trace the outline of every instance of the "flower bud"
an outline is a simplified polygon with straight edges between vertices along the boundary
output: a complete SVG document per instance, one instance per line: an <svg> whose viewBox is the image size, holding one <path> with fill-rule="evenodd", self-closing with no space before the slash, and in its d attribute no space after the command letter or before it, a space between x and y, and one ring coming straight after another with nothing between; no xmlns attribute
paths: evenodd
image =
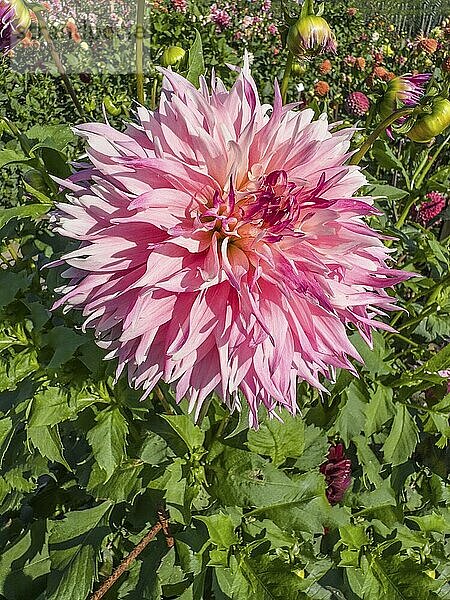
<svg viewBox="0 0 450 600"><path fill-rule="evenodd" d="M312 56L320 54L326 51L336 52L337 45L335 37L326 20L319 16L311 15L300 17L289 29L287 40L287 46L291 53L298 57Z"/></svg>
<svg viewBox="0 0 450 600"><path fill-rule="evenodd" d="M431 76L429 73L414 75L406 75L392 78L389 83L387 89L380 106L380 115L382 119L386 118L398 109L404 107L413 107L418 105L425 92L425 87Z"/></svg>
<svg viewBox="0 0 450 600"><path fill-rule="evenodd" d="M13 47L17 41L17 34L25 32L29 29L31 22L30 11L22 0L0 0L0 53L7 54Z"/></svg>
<svg viewBox="0 0 450 600"><path fill-rule="evenodd" d="M175 66L183 59L185 55L185 51L183 48L176 46L170 46L165 49L162 58L162 64L164 67Z"/></svg>
<svg viewBox="0 0 450 600"><path fill-rule="evenodd" d="M419 117L407 135L412 140L421 143L425 143L442 133L450 126L450 101L447 99L437 97L433 102L431 113L425 113Z"/></svg>

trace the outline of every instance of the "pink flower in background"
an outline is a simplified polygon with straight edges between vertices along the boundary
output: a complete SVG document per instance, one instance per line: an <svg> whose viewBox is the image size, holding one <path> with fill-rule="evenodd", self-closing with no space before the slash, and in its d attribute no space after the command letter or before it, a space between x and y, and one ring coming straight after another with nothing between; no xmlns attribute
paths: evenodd
<svg viewBox="0 0 450 600"><path fill-rule="evenodd" d="M178 74L165 70L160 106L154 113L139 106L137 123L129 124L124 134L106 124L88 123L76 129L87 141L91 164L63 183L70 191L67 203L58 204L56 231L81 243L58 262L68 266L63 275L69 281L56 305L83 310L84 326L94 328L99 345L109 350L107 357L118 359L117 376L127 368L130 384L149 393L161 378L173 386L178 401L187 396L196 415L210 392L216 392L231 409L238 407L244 397L250 406L250 425L257 425L257 410L262 404L272 416L282 407L295 414L298 378L324 391L321 376L330 377L337 367L355 371L349 359L361 359L347 337L346 325L353 325L370 344L372 328L391 329L375 319L394 307L396 300L385 291L409 275L385 265L389 250L384 247L381 236L364 222L364 217L377 212L370 197L352 195L367 182L358 167L346 165L353 128L334 131L324 116L314 121L314 110L295 111L283 105L277 84L273 107L261 103L247 59L231 91L213 75L210 90L202 77L199 90Z"/></svg>
<svg viewBox="0 0 450 600"><path fill-rule="evenodd" d="M343 444L340 443L330 447L327 460L320 468L320 471L325 477L327 487L326 494L330 504L336 504L342 501L345 493L351 484L351 460L345 457L345 450Z"/></svg>
<svg viewBox="0 0 450 600"><path fill-rule="evenodd" d="M443 211L446 205L446 197L438 192L433 191L426 194L426 201L422 202L412 213L416 220L418 222L425 226L429 223Z"/></svg>
<svg viewBox="0 0 450 600"><path fill-rule="evenodd" d="M210 6L210 18L213 23L215 23L220 30L227 28L231 23L231 17L229 13L224 9L219 8L215 3Z"/></svg>
<svg viewBox="0 0 450 600"><path fill-rule="evenodd" d="M275 24L271 23L273 24L269 24L268 28L268 32L272 35L277 35L278 33L278 28Z"/></svg>
<svg viewBox="0 0 450 600"><path fill-rule="evenodd" d="M187 0L171 0L172 5L174 9L178 12L185 13L187 12Z"/></svg>

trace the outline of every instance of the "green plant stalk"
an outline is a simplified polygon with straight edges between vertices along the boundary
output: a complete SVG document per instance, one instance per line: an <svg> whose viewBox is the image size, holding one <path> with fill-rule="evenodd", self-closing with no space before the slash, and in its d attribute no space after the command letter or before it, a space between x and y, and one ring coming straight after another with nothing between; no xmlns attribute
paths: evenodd
<svg viewBox="0 0 450 600"><path fill-rule="evenodd" d="M443 141L439 146L429 161L425 163L421 173L416 177L416 184L417 188L420 188L425 178L442 151L450 140L450 133Z"/></svg>
<svg viewBox="0 0 450 600"><path fill-rule="evenodd" d="M396 228L398 229L403 226L404 223L408 215L410 210L415 203L418 196L413 194L410 199L409 199L395 225Z"/></svg>
<svg viewBox="0 0 450 600"><path fill-rule="evenodd" d="M289 50L281 86L281 93L283 104L286 103L287 91L294 58L293 54Z"/></svg>
<svg viewBox="0 0 450 600"><path fill-rule="evenodd" d="M136 36L136 74L137 96L138 101L143 105L145 101L144 80L144 43L143 45L144 37L144 22L145 0L137 0Z"/></svg>
<svg viewBox="0 0 450 600"><path fill-rule="evenodd" d="M54 44L49 32L46 21L39 10L35 12L39 27L41 32L49 48L53 60L58 71L80 117L84 119L84 111L73 86L67 74L64 66Z"/></svg>
<svg viewBox="0 0 450 600"><path fill-rule="evenodd" d="M416 109L412 108L405 108L397 111L382 121L370 135L357 152L356 152L348 163L352 165L358 165L362 159L381 134L383 134L386 129L402 116L410 115Z"/></svg>

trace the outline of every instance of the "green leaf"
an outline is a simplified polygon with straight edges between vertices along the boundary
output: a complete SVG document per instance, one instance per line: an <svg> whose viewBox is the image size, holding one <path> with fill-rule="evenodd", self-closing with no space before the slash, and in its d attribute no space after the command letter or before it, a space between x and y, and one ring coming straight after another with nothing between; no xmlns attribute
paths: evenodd
<svg viewBox="0 0 450 600"><path fill-rule="evenodd" d="M423 571L421 569L420 565L409 559L403 560L397 556L390 556L387 558L372 557L370 561L367 577L364 587L364 598L382 600L430 600L430 594L432 590L437 589L439 584Z"/></svg>
<svg viewBox="0 0 450 600"><path fill-rule="evenodd" d="M365 415L367 408L366 396L361 391L356 383L352 382L343 394L343 397L345 402L340 410L337 418L331 432L339 435L348 447L352 439L363 431L365 422Z"/></svg>
<svg viewBox="0 0 450 600"><path fill-rule="evenodd" d="M57 369L72 358L76 350L85 343L85 339L79 334L65 326L59 326L51 329L46 336L46 341L49 346L54 349L54 354L48 366L51 369Z"/></svg>
<svg viewBox="0 0 450 600"><path fill-rule="evenodd" d="M1 308L11 303L14 299L18 292L27 288L29 284L29 279L24 272L17 273L8 269L7 271L0 271L0 306Z"/></svg>
<svg viewBox="0 0 450 600"><path fill-rule="evenodd" d="M281 528L316 532L321 531L324 524L338 521L343 525L346 521L346 515L332 510L325 496L325 484L323 476L318 472L311 472L290 478L280 470L269 464L257 455L234 448L226 448L213 463L214 481L209 491L225 506L255 507L248 515L257 515L261 518L269 518Z"/></svg>
<svg viewBox="0 0 450 600"><path fill-rule="evenodd" d="M450 521L441 515L434 512L428 515L420 516L408 516L407 518L412 521L416 523L419 527L421 531L427 532L438 532L444 534L448 532L450 528Z"/></svg>
<svg viewBox="0 0 450 600"><path fill-rule="evenodd" d="M26 532L0 553L0 593L9 600L23 600L27 598L36 598L45 588L45 577L49 572L51 567L46 540L45 521L35 521Z"/></svg>
<svg viewBox="0 0 450 600"><path fill-rule="evenodd" d="M75 141L75 136L71 129L68 125L35 125L27 131L27 137L32 140L36 140L39 142L33 147L33 151L39 147L47 147L59 150L63 150L71 142Z"/></svg>
<svg viewBox="0 0 450 600"><path fill-rule="evenodd" d="M359 550L363 546L369 544L369 539L365 531L365 527L349 524L343 527L339 527L339 531L342 542L346 544L350 548Z"/></svg>
<svg viewBox="0 0 450 600"><path fill-rule="evenodd" d="M450 367L450 344L448 344L436 354L417 370L416 373L426 372L431 373L436 373L440 370L444 370Z"/></svg>
<svg viewBox="0 0 450 600"><path fill-rule="evenodd" d="M368 192L371 195L375 196L386 197L391 200L399 200L403 198L408 195L408 191L403 190L389 185L375 185L371 186Z"/></svg>
<svg viewBox="0 0 450 600"><path fill-rule="evenodd" d="M394 415L395 411L394 406L392 401L393 393L392 389L379 384L374 392L371 396L366 411L366 418L364 430L366 435L369 436L379 431L384 424Z"/></svg>
<svg viewBox="0 0 450 600"><path fill-rule="evenodd" d="M125 444L128 431L128 425L125 418L117 407L99 412L96 418L96 425L87 433L87 438L92 448L94 456L98 464L106 473L108 479L111 477L115 469L123 460L125 453Z"/></svg>
<svg viewBox="0 0 450 600"><path fill-rule="evenodd" d="M4 149L0 151L0 168L12 163L17 163L24 162L28 159L22 152L10 149Z"/></svg>
<svg viewBox="0 0 450 600"><path fill-rule="evenodd" d="M304 442L305 432L304 423L301 417L295 417L285 414L282 423L276 419L267 419L263 422L258 430L250 430L248 434L248 444L249 449L260 454L270 456L274 465L279 466L289 457L295 458L302 455L304 448Z"/></svg>
<svg viewBox="0 0 450 600"><path fill-rule="evenodd" d="M397 404L395 408L396 412L390 433L383 446L384 457L387 462L395 466L403 463L410 458L416 446L418 439L418 428L413 417L408 410L406 406Z"/></svg>
<svg viewBox="0 0 450 600"><path fill-rule="evenodd" d="M49 426L54 426L70 418L74 411L68 406L67 395L61 388L51 387L36 393L32 402L29 416L28 427Z"/></svg>
<svg viewBox="0 0 450 600"><path fill-rule="evenodd" d="M195 518L205 523L207 527L210 538L210 541L220 548L228 549L233 545L238 543L239 539L235 532L235 525L230 515L219 513L208 516L196 516Z"/></svg>
<svg viewBox="0 0 450 600"><path fill-rule="evenodd" d="M196 29L196 34L195 39L192 45L189 50L188 71L186 76L187 80L191 82L194 86L199 87L199 77L205 73L205 67L203 53L202 41L200 33Z"/></svg>
<svg viewBox="0 0 450 600"><path fill-rule="evenodd" d="M227 595L231 595L233 600L247 600L251 599L266 600L331 600L332 595L316 583L315 588L321 588L322 592L319 596L311 582L304 580L300 571L294 567L276 557L266 554L254 557L244 552L241 552L231 558L229 570L222 569L216 569L219 583Z"/></svg>
<svg viewBox="0 0 450 600"><path fill-rule="evenodd" d="M204 439L204 433L199 427L195 425L190 417L186 415L161 415L164 419L184 442L189 450L192 451L202 446Z"/></svg>
<svg viewBox="0 0 450 600"><path fill-rule="evenodd" d="M106 520L106 516L111 506L111 502L105 502L95 507L84 510L67 513L64 519L53 523L49 539L49 547L52 571L49 581L47 596L48 600L61 600L66 598L72 600L85 600L92 590L97 572L97 552L101 542L109 531Z"/></svg>
<svg viewBox="0 0 450 600"><path fill-rule="evenodd" d="M304 441L304 450L302 454L296 461L296 467L301 471L308 471L311 469L319 467L325 460L328 452L328 447L329 447L327 435L322 429L313 425L308 425L305 430Z"/></svg>
<svg viewBox="0 0 450 600"><path fill-rule="evenodd" d="M52 427L46 426L28 426L27 431L28 439L40 453L51 461L59 462L60 463L70 470L70 468L63 455L63 449L61 440L57 426Z"/></svg>
<svg viewBox="0 0 450 600"><path fill-rule="evenodd" d="M39 204L32 204L19 206L11 208L4 208L0 209L0 228L4 227L7 223L13 219L19 219L30 218L34 220L37 220L43 217L54 206L50 203L41 203Z"/></svg>

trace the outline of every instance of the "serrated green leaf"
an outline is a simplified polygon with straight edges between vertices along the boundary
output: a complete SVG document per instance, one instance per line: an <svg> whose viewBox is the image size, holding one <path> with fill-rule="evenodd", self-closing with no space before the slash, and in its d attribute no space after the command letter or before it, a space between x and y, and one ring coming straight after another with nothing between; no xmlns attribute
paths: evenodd
<svg viewBox="0 0 450 600"><path fill-rule="evenodd" d="M97 551L102 540L109 531L106 522L106 516L111 506L111 502L105 502L93 508L68 513L64 519L53 523L49 539L49 549L52 568L48 589L48 600L59 600L66 598L72 600L85 600L92 590L96 576L97 568Z"/></svg>
<svg viewBox="0 0 450 600"><path fill-rule="evenodd" d="M384 424L392 417L394 416L395 410L392 400L393 394L392 389L379 384L374 392L370 397L369 403L366 409L366 418L364 430L366 435L369 436L379 431Z"/></svg>
<svg viewBox="0 0 450 600"><path fill-rule="evenodd" d="M28 426L27 431L28 439L43 457L44 456L51 461L62 463L67 469L71 470L63 455L63 449L61 440L57 426L52 427L46 426Z"/></svg>
<svg viewBox="0 0 450 600"><path fill-rule="evenodd" d="M409 559L402 560L399 556L389 556L389 558L372 557L369 564L369 568L366 574L367 578L364 587L364 598L371 600L376 598L379 600L430 600L430 595L433 590L438 588L437 582L421 569L420 565Z"/></svg>
<svg viewBox="0 0 450 600"><path fill-rule="evenodd" d="M211 542L219 548L223 548L227 549L240 541L235 531L235 525L230 515L219 513L208 516L201 516L197 515L195 518L205 523L207 527Z"/></svg>
<svg viewBox="0 0 450 600"><path fill-rule="evenodd" d="M56 369L58 368L72 358L76 350L85 343L85 339L79 334L65 326L59 326L51 329L46 336L46 341L51 348L53 348L54 352L53 356L48 366L51 369Z"/></svg>
<svg viewBox="0 0 450 600"><path fill-rule="evenodd" d="M29 427L48 426L54 426L68 419L72 416L73 412L68 406L67 395L64 391L56 387L51 387L40 391L35 395L31 405L28 424Z"/></svg>
<svg viewBox="0 0 450 600"><path fill-rule="evenodd" d="M117 407L99 412L96 418L96 425L87 433L87 439L92 448L95 459L100 467L106 472L107 479L109 479L118 465L122 462L125 454L125 444L128 433L128 425L125 418Z"/></svg>
<svg viewBox="0 0 450 600"><path fill-rule="evenodd" d="M0 228L4 227L7 223L13 219L21 219L30 218L36 220L42 218L45 214L51 210L53 205L50 203L42 203L38 204L32 204L14 207L12 208L4 208L0 209Z"/></svg>
<svg viewBox="0 0 450 600"><path fill-rule="evenodd" d="M190 417L186 415L161 415L164 419L185 443L188 449L192 451L202 446L204 439L204 432L196 425L195 425Z"/></svg>
<svg viewBox="0 0 450 600"><path fill-rule="evenodd" d="M412 416L406 406L397 404L395 417L389 435L384 444L383 449L385 461L395 466L403 463L410 458L416 446L418 439L418 428Z"/></svg>
<svg viewBox="0 0 450 600"><path fill-rule="evenodd" d="M301 417L296 417L286 414L281 422L276 419L266 419L260 426L258 430L249 430L248 437L248 444L249 449L260 454L270 456L274 465L279 466L289 457L295 458L302 455L304 448L304 423Z"/></svg>

